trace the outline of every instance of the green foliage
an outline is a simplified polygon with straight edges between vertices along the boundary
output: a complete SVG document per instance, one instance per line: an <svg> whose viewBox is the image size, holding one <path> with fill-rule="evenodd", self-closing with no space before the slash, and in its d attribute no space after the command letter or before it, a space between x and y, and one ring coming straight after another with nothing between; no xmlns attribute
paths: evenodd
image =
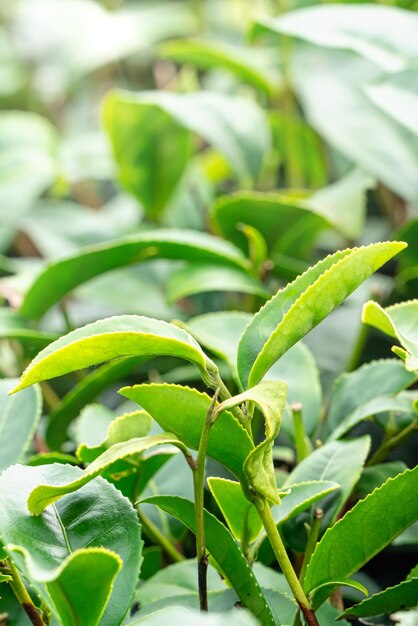
<svg viewBox="0 0 418 626"><path fill-rule="evenodd" d="M417 20L415 0L389 0L389 4L296 2L275 7L269 0L119 2L115 0L6 0L0 8L0 588L0 623L10 626L107 626L174 623L331 626L338 619L398 620L405 625L416 618L417 566L407 575L402 554L412 558L417 544L418 338L417 332L418 232Z"/></svg>

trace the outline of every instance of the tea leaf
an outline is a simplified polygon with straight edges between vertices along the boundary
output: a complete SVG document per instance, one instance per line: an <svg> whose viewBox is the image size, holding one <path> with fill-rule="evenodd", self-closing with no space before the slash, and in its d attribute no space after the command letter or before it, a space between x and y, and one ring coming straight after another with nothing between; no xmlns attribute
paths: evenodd
<svg viewBox="0 0 418 626"><path fill-rule="evenodd" d="M193 389L176 385L162 384L156 384L148 385L144 384L130 387L125 387L120 390L121 395L135 401L147 411L163 429L173 433L189 448L197 450L199 446L201 432L211 401L210 397ZM254 448L253 444L247 432L231 414L226 410L221 413L211 429L208 446L208 455L225 466L238 478L246 480L243 467L246 458Z"/></svg>
<svg viewBox="0 0 418 626"><path fill-rule="evenodd" d="M418 392L402 392L396 395L389 395L377 397L362 405L346 417L340 423L332 432L327 441L332 441L340 438L363 420L368 419L380 413L391 411L397 414L416 415L418 418Z"/></svg>
<svg viewBox="0 0 418 626"><path fill-rule="evenodd" d="M28 510L34 515L40 515L45 508L65 495L76 491L98 476L118 461L132 456L139 455L153 447L160 445L173 445L179 448L185 455L190 457L187 449L177 437L168 433L161 434L133 439L114 444L94 460L82 473L79 477L66 483L60 483L59 485L43 484L35 488L30 494L28 500Z"/></svg>
<svg viewBox="0 0 418 626"><path fill-rule="evenodd" d="M219 613L212 613L208 615L197 610L189 609L179 606L172 606L163 608L145 616L130 622L130 626L165 626L169 623L176 624L182 624L182 626L256 626L257 622L246 611L236 610Z"/></svg>
<svg viewBox="0 0 418 626"><path fill-rule="evenodd" d="M195 340L183 330L164 321L133 315L126 315L103 319L75 330L55 341L37 355L22 375L20 384L14 388L13 393L40 381L63 375L70 372L120 357L165 355L176 356L190 361L196 365L205 377L216 371L216 367L203 352Z"/></svg>
<svg viewBox="0 0 418 626"><path fill-rule="evenodd" d="M359 591L368 596L368 591L366 587L358 581L351 579L343 579L341 580L337 580L329 583L325 583L317 587L311 591L310 595L312 607L315 611L321 606L332 593L341 587L350 587Z"/></svg>
<svg viewBox="0 0 418 626"><path fill-rule="evenodd" d="M326 424L328 432L332 431L347 417L378 396L398 393L415 382L417 376L407 371L402 363L395 359L374 361L363 365L353 372L342 374L334 384L330 408Z"/></svg>
<svg viewBox="0 0 418 626"><path fill-rule="evenodd" d="M172 273L168 281L166 295L168 301L173 302L182 298L202 293L215 291L222 292L252 294L260 297L264 300L269 298L271 294L257 278L237 268L213 266L209 264L202 265L194 264L190 264Z"/></svg>
<svg viewBox="0 0 418 626"><path fill-rule="evenodd" d="M124 91L114 91L107 95L104 105L104 121L111 140L122 183L132 193L137 196L151 215L158 215L168 202L184 171L192 152L192 133L196 133L215 148L225 157L239 180L245 185L251 184L257 179L265 156L270 146L269 130L264 112L256 103L246 98L207 91L183 94L159 91L139 93L132 93ZM131 142L132 133L137 134L137 141Z"/></svg>
<svg viewBox="0 0 418 626"><path fill-rule="evenodd" d="M243 604L247 608L264 624L273 626L275 622L263 593L249 565L234 539L225 526L210 513L205 510L204 517L206 544L208 550L222 570ZM178 519L193 532L195 528L194 504L188 500L174 496L154 496L143 501L153 504Z"/></svg>
<svg viewBox="0 0 418 626"><path fill-rule="evenodd" d="M328 220L309 207L309 200L302 199L288 195L276 193L239 191L219 198L212 207L212 218L215 228L227 238L246 252L248 251L248 243L244 233L237 227L242 223L256 228L268 244L268 248L273 259L279 254L299 259L305 259L310 252L314 242L321 231L330 227Z"/></svg>
<svg viewBox="0 0 418 626"><path fill-rule="evenodd" d="M418 577L408 577L406 580L398 584L372 596L353 606L345 610L340 617L365 617L383 614L390 614L400 609L404 610L409 609L416 608L417 604L418 590Z"/></svg>
<svg viewBox="0 0 418 626"><path fill-rule="evenodd" d="M14 397L9 397L9 392L19 381L15 379L2 379L0 383L0 471L21 460L25 451L30 444L40 417L42 408L42 397L39 389L37 386L24 392L18 396Z"/></svg>
<svg viewBox="0 0 418 626"><path fill-rule="evenodd" d="M142 361L148 357L127 357L117 359L94 369L91 373L89 373L62 398L61 402L52 409L49 415L49 423L47 427L46 440L50 448L60 448L66 439L68 426L79 414L83 407L94 400L108 385L120 380L130 373Z"/></svg>
<svg viewBox="0 0 418 626"><path fill-rule="evenodd" d="M388 307L384 309L377 303L373 301L368 302L364 306L362 319L364 323L368 324L377 328L390 336L395 338L400 342L402 349L395 347L393 349L405 362L405 366L410 372L418 370L418 328L415 323L418 313L418 300L411 300Z"/></svg>
<svg viewBox="0 0 418 626"><path fill-rule="evenodd" d="M118 268L159 258L221 264L245 269L249 269L249 264L240 251L231 244L208 234L192 231L171 229L167 230L149 231L117 240L116 242L100 244L86 247L76 254L48 264L35 280L25 295L19 313L33 319L39 319L47 312L49 308L58 302L74 288L104 273Z"/></svg>
<svg viewBox="0 0 418 626"><path fill-rule="evenodd" d="M283 485L284 489L305 481L316 480L329 480L337 483L340 489L329 505L329 514L334 521L341 507L349 496L359 478L370 448L370 439L367 435L360 438L348 441L337 441L325 444L313 452L295 467Z"/></svg>
<svg viewBox="0 0 418 626"><path fill-rule="evenodd" d="M91 482L80 490L54 505L39 517L32 517L27 510L27 498L35 488L46 482L59 485L79 478L83 474L79 468L58 464L34 467L12 466L0 476L0 494L2 505L0 512L0 538L16 565L43 600L52 610L50 593L57 610L63 611L63 593L71 595L73 604L77 603L79 624L90 626L98 622L83 621L83 614L90 619L93 611L100 617L103 602L107 601L107 593L111 590L110 598L100 621L101 626L117 626L121 624L129 608L137 580L141 553L140 528L135 511L127 500L112 486L100 477ZM70 574L77 571L81 577L74 579ZM104 547L106 556L96 556ZM117 575L112 587L112 582L121 563L122 567ZM86 569L86 559L94 570ZM65 626L73 626L74 620Z"/></svg>
<svg viewBox="0 0 418 626"><path fill-rule="evenodd" d="M321 321L376 270L398 252L406 246L398 242L373 244L369 246L350 250L340 251L322 260L280 291L265 304L253 318L243 333L238 350L238 368L241 381L245 387L252 386L261 380L270 367L292 346Z"/></svg>
<svg viewBox="0 0 418 626"><path fill-rule="evenodd" d="M253 491L267 498L273 502L280 504L280 495L277 489L272 450L275 440L279 433L282 415L285 404L287 392L287 384L277 381L263 381L251 389L224 401L217 410L230 409L245 403L255 403L263 413L265 424L265 439L250 452L244 462L244 472Z"/></svg>
<svg viewBox="0 0 418 626"><path fill-rule="evenodd" d="M255 541L263 528L255 507L246 498L239 483L218 477L209 477L208 482L211 491L227 522L232 533L238 540L242 540L245 531L249 542ZM281 504L272 507L273 516L277 524L281 524L288 519L309 507L316 501L338 488L338 484L330 481L311 481L293 485L288 494L282 494Z"/></svg>
<svg viewBox="0 0 418 626"><path fill-rule="evenodd" d="M203 69L222 68L229 71L245 82L271 95L274 91L275 82L273 72L260 54L255 54L255 50L248 47L233 45L221 40L201 39L179 39L162 44L159 49L161 55L165 58L169 58L178 63L183 63L191 64Z"/></svg>
<svg viewBox="0 0 418 626"><path fill-rule="evenodd" d="M305 588L307 593L322 584L349 577L389 544L403 531L418 519L418 502L416 496L418 485L418 466L390 479L363 500L360 501L333 526L329 528L318 544L308 566L305 581ZM342 551L335 546L346 546ZM401 507L395 503L402 503Z"/></svg>

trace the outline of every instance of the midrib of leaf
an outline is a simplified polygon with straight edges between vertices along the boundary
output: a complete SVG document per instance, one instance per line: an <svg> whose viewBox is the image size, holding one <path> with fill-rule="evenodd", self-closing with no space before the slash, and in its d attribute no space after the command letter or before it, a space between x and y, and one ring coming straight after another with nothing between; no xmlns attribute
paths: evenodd
<svg viewBox="0 0 418 626"><path fill-rule="evenodd" d="M57 509L55 503L53 503L52 506L57 518L57 520L61 529L63 535L64 541L69 552L71 555L74 551L71 545L67 532ZM44 484L46 485L45 481Z"/></svg>

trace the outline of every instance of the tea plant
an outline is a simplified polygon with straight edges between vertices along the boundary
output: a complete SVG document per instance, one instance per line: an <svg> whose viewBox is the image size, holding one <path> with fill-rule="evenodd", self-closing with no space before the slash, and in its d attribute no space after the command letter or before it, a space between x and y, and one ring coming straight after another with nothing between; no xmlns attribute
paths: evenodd
<svg viewBox="0 0 418 626"><path fill-rule="evenodd" d="M409 624L418 614L417 520L418 341L416 288L418 263L416 90L417 20L411 1L398 6L358 4L276 6L271 1L124 2L81 0L6 0L0 9L0 53L2 60L0 131L0 434L0 626L106 626L179 623L207 626L319 625L373 622Z"/></svg>

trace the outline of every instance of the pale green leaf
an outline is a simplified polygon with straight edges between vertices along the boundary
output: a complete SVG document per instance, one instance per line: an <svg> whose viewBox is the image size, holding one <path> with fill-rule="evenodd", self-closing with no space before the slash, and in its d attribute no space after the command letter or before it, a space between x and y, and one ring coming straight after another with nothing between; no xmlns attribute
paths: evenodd
<svg viewBox="0 0 418 626"><path fill-rule="evenodd" d="M188 360L197 365L203 376L209 376L216 371L216 367L203 352L198 344L186 331L166 322L141 316L127 315L100 320L73 331L52 343L37 356L23 373L20 384L14 388L14 393L37 382L59 376L119 357L169 355Z"/></svg>
<svg viewBox="0 0 418 626"><path fill-rule="evenodd" d="M32 439L41 414L42 406L42 400L40 389L36 387L26 390L18 396L10 397L9 392L19 381L15 379L2 379L0 383L0 471L21 460Z"/></svg>
<svg viewBox="0 0 418 626"><path fill-rule="evenodd" d="M168 433L163 433L155 435L133 439L112 445L93 461L82 473L79 477L66 483L60 483L59 485L43 484L35 488L30 494L28 500L28 509L34 515L40 515L46 507L60 499L63 496L75 492L98 476L118 461L141 454L153 447L161 445L174 445L180 449L186 457L190 457L186 447L177 437Z"/></svg>
<svg viewBox="0 0 418 626"><path fill-rule="evenodd" d="M405 366L410 371L418 370L418 326L416 322L418 314L418 300L410 300L383 309L378 303L371 301L365 304L362 318L364 323L368 324L377 328L388 335L397 339L402 347L402 351L395 346L394 351L405 360Z"/></svg>
<svg viewBox="0 0 418 626"><path fill-rule="evenodd" d="M254 317L242 335L238 350L238 368L241 380L245 387L255 385L279 358L291 347L318 324L367 278L382 265L406 246L402 243L391 242L373 244L369 246L340 251L322 260L280 291L267 302Z"/></svg>
<svg viewBox="0 0 418 626"><path fill-rule="evenodd" d="M211 401L210 397L193 389L176 385L162 384L155 384L149 385L143 384L121 389L120 393L125 397L136 402L152 416L162 429L173 433L191 449L198 450L201 432ZM240 479L245 480L244 465L245 460L254 448L253 442L247 432L229 411L223 411L219 416L211 429L208 447L208 455L227 467L230 471Z"/></svg>

